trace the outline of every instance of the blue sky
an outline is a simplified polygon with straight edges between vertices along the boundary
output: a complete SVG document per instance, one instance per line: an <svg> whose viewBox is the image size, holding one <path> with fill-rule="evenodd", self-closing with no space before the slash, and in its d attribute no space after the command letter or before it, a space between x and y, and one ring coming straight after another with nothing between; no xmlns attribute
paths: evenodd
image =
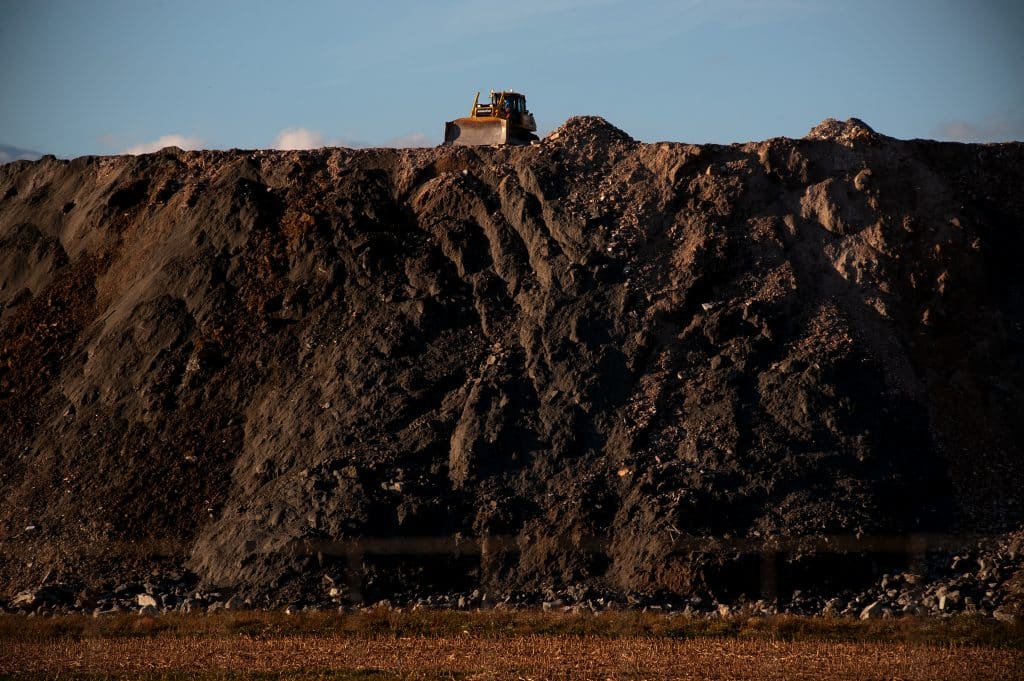
<svg viewBox="0 0 1024 681"><path fill-rule="evenodd" d="M280 146L437 144L445 121L466 114L476 90L512 88L525 92L543 134L574 114L600 114L638 139L725 143L801 134L826 117L860 117L880 132L902 138L923 137L968 141L1024 140L1024 2L930 1L683 0L679 1L549 0L404 2L122 1L0 0L0 143L66 157L145 150L170 141L186 147L243 148Z"/></svg>

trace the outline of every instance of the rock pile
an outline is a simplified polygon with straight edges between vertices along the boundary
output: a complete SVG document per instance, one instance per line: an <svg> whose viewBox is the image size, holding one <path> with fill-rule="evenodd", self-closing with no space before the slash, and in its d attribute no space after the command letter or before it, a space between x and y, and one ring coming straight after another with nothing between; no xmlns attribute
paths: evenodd
<svg viewBox="0 0 1024 681"><path fill-rule="evenodd" d="M602 117L594 116L573 116L562 125L544 138L545 141L577 149L581 147L593 151L600 147L622 144L636 144L635 140L625 132L611 124Z"/></svg>
<svg viewBox="0 0 1024 681"><path fill-rule="evenodd" d="M858 143L877 144L885 138L877 133L868 125L857 118L850 118L844 122L832 118L828 118L810 130L804 138L808 140L829 141L851 147Z"/></svg>

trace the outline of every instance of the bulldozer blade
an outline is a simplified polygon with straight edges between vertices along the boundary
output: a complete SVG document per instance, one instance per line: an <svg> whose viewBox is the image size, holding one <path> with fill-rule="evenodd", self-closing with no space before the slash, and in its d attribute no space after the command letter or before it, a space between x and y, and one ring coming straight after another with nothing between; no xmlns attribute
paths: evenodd
<svg viewBox="0 0 1024 681"><path fill-rule="evenodd" d="M538 138L530 132L509 124L507 120L496 118L476 118L468 117L447 122L445 128L445 145L464 145L471 146L486 145L527 144Z"/></svg>
<svg viewBox="0 0 1024 681"><path fill-rule="evenodd" d="M502 119L494 118L464 118L446 123L445 132L445 145L497 145L506 144L508 139L508 122Z"/></svg>

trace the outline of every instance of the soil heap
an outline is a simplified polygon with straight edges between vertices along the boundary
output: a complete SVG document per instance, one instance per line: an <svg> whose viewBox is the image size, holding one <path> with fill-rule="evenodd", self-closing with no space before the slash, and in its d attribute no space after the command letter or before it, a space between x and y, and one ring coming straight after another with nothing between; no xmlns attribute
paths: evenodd
<svg viewBox="0 0 1024 681"><path fill-rule="evenodd" d="M860 121L825 121L806 137L729 145L641 144L600 118L579 116L532 147L277 151L202 151L12 163L0 167L0 494L0 592L56 579L107 586L157 570L187 569L204 583L268 598L337 583L368 598L445 589L527 591L582 585L622 592L755 594L769 555L792 588L875 580L888 565L908 561L892 538L999 534L1020 528L1024 515L1024 289L1017 264L1024 250L1024 144L968 145L887 138Z"/></svg>

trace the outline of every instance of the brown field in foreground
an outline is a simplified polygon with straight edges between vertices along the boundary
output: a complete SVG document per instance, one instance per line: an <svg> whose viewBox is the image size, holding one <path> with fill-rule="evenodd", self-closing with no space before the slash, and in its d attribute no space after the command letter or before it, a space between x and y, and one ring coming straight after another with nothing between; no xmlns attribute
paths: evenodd
<svg viewBox="0 0 1024 681"><path fill-rule="evenodd" d="M289 617L276 613L244 613L215 616L152 618L125 616L96 619L0 617L0 676L35 678L252 679L544 679L548 678L713 679L1024 679L1024 651L1019 629L977 622L983 635L970 639L970 622L932 621L862 622L800 619L696 621L634 613L584 617L534 613L401 613L392 611L342 616L321 613Z"/></svg>
<svg viewBox="0 0 1024 681"><path fill-rule="evenodd" d="M268 677L402 679L433 678L530 679L534 678L739 679L787 678L798 679L840 678L859 679L1014 679L1024 673L1024 658L1019 650L926 646L911 644L780 642L715 639L678 640L645 638L606 639L565 636L533 636L498 638L454 637L369 638L342 636L260 639L248 636L225 638L184 638L159 636L145 639L95 639L8 643L0 655L0 669L41 677L110 677L191 679Z"/></svg>

